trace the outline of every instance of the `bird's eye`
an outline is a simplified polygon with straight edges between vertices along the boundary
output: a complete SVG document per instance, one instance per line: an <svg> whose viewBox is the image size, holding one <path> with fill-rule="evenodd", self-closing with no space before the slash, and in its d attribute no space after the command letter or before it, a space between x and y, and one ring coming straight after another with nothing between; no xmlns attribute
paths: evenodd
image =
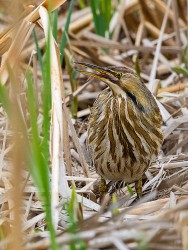
<svg viewBox="0 0 188 250"><path fill-rule="evenodd" d="M120 79L122 75L122 73L118 73L120 72L116 73L115 72L115 77L118 77L116 78Z"/></svg>

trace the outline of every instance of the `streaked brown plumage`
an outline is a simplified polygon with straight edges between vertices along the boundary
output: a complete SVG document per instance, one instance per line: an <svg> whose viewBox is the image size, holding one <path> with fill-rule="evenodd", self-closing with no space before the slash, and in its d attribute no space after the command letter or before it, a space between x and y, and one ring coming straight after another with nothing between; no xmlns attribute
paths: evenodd
<svg viewBox="0 0 188 250"><path fill-rule="evenodd" d="M88 140L92 155L96 171L103 179L107 180L118 181L122 180L127 183L138 182L141 180L144 173L156 158L163 140L163 136L161 130L162 119L159 109L153 96L137 75L131 70L125 67L101 67L85 63L77 63L84 66L92 69L98 73L79 71L82 73L99 79L106 83L108 87L99 94L91 110L88 133ZM141 191L137 190L138 196L141 196Z"/></svg>

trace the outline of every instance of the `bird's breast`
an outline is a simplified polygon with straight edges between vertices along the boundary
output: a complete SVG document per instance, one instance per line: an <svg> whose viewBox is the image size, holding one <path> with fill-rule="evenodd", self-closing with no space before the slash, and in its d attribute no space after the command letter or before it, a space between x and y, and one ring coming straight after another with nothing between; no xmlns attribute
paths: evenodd
<svg viewBox="0 0 188 250"><path fill-rule="evenodd" d="M149 166L151 161L155 160L162 142L162 134L160 128L160 123L158 120L157 116L150 119L149 115L137 109L133 101L125 96L114 96L110 89L105 89L98 97L91 110L88 133L88 141L94 165L96 170L103 178L111 180L124 180L127 182L132 182L141 178L143 174Z"/></svg>

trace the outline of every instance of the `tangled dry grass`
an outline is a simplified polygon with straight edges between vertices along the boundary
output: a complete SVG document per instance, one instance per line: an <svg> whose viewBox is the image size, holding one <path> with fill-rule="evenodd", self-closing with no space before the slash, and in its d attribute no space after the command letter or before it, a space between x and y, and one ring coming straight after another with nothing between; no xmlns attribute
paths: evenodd
<svg viewBox="0 0 188 250"><path fill-rule="evenodd" d="M64 52L65 60L63 67L63 129L63 151L51 152L51 160L55 153L64 156L59 165L59 175L51 174L52 190L56 194L52 198L57 219L57 241L61 249L68 249L71 242L84 241L88 249L152 249L171 250L188 249L188 157L188 136L187 132L188 116L188 102L187 85L188 81L187 24L187 0L142 0L112 2L115 10L110 25L110 31L113 32L112 39L103 38L95 33L91 10L87 7L80 9L78 3L75 3L69 28L67 47ZM144 195L141 200L136 201L136 195L130 195L126 188L116 194L116 201L111 202L108 195L101 206L99 206L93 187L98 175L90 172L86 143L87 137L87 121L90 107L100 91L105 87L101 82L89 81L83 76L70 77L74 70L73 61L86 61L101 65L129 66L141 72L141 76L157 99L163 118L163 129L165 140L158 158L151 166L147 172L143 187ZM45 214L38 193L27 167L21 166L21 158L15 158L12 150L14 142L12 129L4 109L0 106L0 153L0 214L1 236L0 249L5 249L9 241L15 242L11 235L11 229L14 223L19 227L14 214L15 199L14 186L16 176L15 164L19 165L16 171L21 171L21 177L23 196L20 204L23 216L19 222L22 226L22 249L50 249L49 235L46 227ZM40 90L42 76L37 63L35 45L31 33L35 25L40 49L43 50L45 42L43 27L44 23L40 19L38 6L39 1L16 1L18 13L13 16L13 6L9 6L6 0L1 7L4 11L0 14L1 26L0 45L1 67L0 72L1 82L11 90L6 65L7 59L11 67L15 68L19 74L17 87L21 88L19 95L20 106L24 105L25 91L25 70L29 66L34 73L36 87ZM75 183L79 203L75 207L78 223L77 233L72 234L67 231L69 221L64 203L71 196L71 183ZM68 1L54 1L54 9L63 4L59 9L58 28L58 41L62 34L66 20ZM70 109L76 118L72 120ZM38 119L39 127L41 122L41 114ZM27 122L27 114L22 113ZM134 184L130 187L134 190ZM19 68L17 63L19 58ZM54 167L52 163L52 173Z"/></svg>

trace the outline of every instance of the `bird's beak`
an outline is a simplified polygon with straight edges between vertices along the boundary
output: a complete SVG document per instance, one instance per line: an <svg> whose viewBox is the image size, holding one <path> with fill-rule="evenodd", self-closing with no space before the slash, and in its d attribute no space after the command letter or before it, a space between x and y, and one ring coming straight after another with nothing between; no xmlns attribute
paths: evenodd
<svg viewBox="0 0 188 250"><path fill-rule="evenodd" d="M117 84L119 80L115 75L115 73L113 71L106 67L102 67L87 63L79 62L73 62L77 65L81 65L88 68L89 68L96 72L94 72L84 71L76 68L76 70L82 74L99 79L106 83L108 85L113 84Z"/></svg>

